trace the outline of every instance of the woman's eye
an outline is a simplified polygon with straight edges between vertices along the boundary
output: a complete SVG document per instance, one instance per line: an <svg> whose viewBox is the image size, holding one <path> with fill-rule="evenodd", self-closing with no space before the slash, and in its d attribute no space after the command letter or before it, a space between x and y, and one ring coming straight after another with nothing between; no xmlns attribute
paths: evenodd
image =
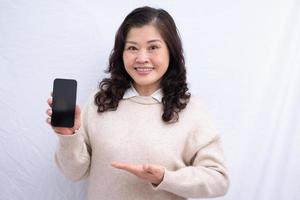
<svg viewBox="0 0 300 200"><path fill-rule="evenodd" d="M137 48L133 46L129 46L128 48L127 46L127 50L133 51L138 49Z"/></svg>
<svg viewBox="0 0 300 200"><path fill-rule="evenodd" d="M155 50L159 48L157 45L153 45L148 48L151 50Z"/></svg>

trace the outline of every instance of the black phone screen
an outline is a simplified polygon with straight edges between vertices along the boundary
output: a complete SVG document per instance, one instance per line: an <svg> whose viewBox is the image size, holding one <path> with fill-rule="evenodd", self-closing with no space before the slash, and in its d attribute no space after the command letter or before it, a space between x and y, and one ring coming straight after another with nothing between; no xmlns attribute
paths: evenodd
<svg viewBox="0 0 300 200"><path fill-rule="evenodd" d="M60 79L58 78L54 80L53 87L53 99L52 108L51 125L55 127L72 127L74 126L76 99L77 84L76 80L70 79Z"/></svg>

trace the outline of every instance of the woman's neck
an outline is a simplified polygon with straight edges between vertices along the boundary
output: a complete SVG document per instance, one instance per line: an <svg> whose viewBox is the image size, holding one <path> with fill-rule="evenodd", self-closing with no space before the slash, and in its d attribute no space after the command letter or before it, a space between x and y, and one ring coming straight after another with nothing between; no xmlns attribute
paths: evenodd
<svg viewBox="0 0 300 200"><path fill-rule="evenodd" d="M148 96L152 95L155 91L159 89L159 85L144 86L136 85L138 84L133 84L134 87L141 97L142 96Z"/></svg>

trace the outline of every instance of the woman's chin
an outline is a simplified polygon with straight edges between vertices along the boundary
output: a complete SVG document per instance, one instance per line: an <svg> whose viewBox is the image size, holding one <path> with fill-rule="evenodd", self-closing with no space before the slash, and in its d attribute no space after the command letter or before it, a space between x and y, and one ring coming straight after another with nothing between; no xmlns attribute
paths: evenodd
<svg viewBox="0 0 300 200"><path fill-rule="evenodd" d="M148 80L144 79L143 80L139 79L135 79L134 82L135 85L139 87L148 87L153 86L158 84L158 81L151 79L146 79Z"/></svg>

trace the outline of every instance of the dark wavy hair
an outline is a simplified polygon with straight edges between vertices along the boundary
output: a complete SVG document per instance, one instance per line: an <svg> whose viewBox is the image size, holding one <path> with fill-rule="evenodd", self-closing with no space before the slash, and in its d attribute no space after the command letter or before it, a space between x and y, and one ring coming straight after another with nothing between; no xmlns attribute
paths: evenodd
<svg viewBox="0 0 300 200"><path fill-rule="evenodd" d="M131 87L131 83L133 80L126 71L123 62L123 52L127 35L131 28L141 27L145 25L152 25L156 27L167 45L169 52L170 60L168 68L166 72L161 79L160 84L163 94L162 102L163 108L162 121L171 123L178 121L179 116L178 113L185 108L190 98L190 93L187 86L186 79L186 71L181 40L175 23L169 13L162 9L157 9L147 6L134 9L132 12L127 15L116 33L114 47L110 55L108 69L104 71L111 74L109 78L105 78L100 82L99 87L100 91L95 96L95 103L98 107L97 111L100 113L109 110L116 110L118 106L119 102L122 98L126 90Z"/></svg>

